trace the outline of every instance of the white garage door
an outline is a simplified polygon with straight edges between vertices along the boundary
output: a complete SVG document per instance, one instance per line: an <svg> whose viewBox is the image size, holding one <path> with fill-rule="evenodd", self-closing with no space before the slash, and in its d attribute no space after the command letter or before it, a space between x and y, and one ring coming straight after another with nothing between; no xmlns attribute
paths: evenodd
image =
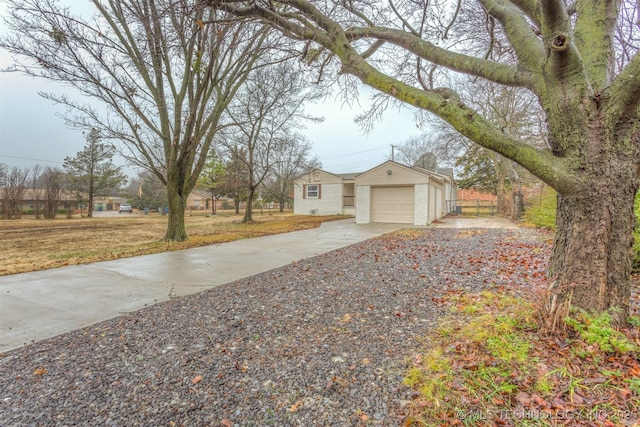
<svg viewBox="0 0 640 427"><path fill-rule="evenodd" d="M386 223L406 223L413 224L414 220L414 186L403 186L401 187L373 187L371 190L371 222Z"/></svg>

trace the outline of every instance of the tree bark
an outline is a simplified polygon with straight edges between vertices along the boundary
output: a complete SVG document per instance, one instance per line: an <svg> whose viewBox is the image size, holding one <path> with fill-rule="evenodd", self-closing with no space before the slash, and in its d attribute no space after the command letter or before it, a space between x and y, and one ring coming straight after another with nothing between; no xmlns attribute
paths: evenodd
<svg viewBox="0 0 640 427"><path fill-rule="evenodd" d="M556 234L550 262L550 293L547 309L549 322L554 325L568 314L570 307L577 307L590 311L601 312L615 307L614 320L618 323L625 321L629 311L630 295L629 281L632 268L633 229L635 225L634 200L638 189L639 175L637 152L635 156L625 148L633 145L631 141L607 140L601 127L587 146L590 154L583 159L588 173L580 190L569 194L558 193L557 204Z"/></svg>
<svg viewBox="0 0 640 427"><path fill-rule="evenodd" d="M92 213L93 201L94 197L93 178L92 176L89 185L88 204L88 208L87 217L91 218L93 216ZM80 210L81 214L82 217L82 210Z"/></svg>
<svg viewBox="0 0 640 427"><path fill-rule="evenodd" d="M253 220L252 216L253 210L253 200L255 192L255 188L251 185L248 189L247 202L245 209L244 217L243 218L242 223L251 223Z"/></svg>
<svg viewBox="0 0 640 427"><path fill-rule="evenodd" d="M186 231L184 219L184 214L186 206L186 197L181 186L177 186L173 184L174 180L168 180L167 190L168 204L169 206L167 230L165 235L164 240L169 241L175 241L179 242L187 240L188 237Z"/></svg>
<svg viewBox="0 0 640 427"><path fill-rule="evenodd" d="M519 221L522 217L524 210L523 196L522 192L518 190L514 190L512 193L512 198L513 204L512 202L513 207L511 213L511 221Z"/></svg>

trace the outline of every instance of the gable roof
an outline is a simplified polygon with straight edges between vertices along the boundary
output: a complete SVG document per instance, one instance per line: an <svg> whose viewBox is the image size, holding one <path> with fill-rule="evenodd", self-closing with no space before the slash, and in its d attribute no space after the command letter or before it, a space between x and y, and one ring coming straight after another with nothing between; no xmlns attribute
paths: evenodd
<svg viewBox="0 0 640 427"><path fill-rule="evenodd" d="M312 175L315 172L320 172L328 174L340 179L346 179L341 176L341 174L336 174L319 168L315 168L294 178L294 182L295 181L303 177L308 175Z"/></svg>

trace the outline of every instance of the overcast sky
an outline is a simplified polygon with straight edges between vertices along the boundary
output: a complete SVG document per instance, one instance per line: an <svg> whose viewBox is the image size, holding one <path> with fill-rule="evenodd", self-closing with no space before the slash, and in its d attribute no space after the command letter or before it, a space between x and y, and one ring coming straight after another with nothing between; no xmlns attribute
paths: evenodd
<svg viewBox="0 0 640 427"><path fill-rule="evenodd" d="M61 167L65 156L73 156L82 149L86 141L84 135L79 131L67 128L59 115L65 113L64 107L54 104L38 95L38 91L51 92L58 94L72 93L70 88L15 73L2 72L0 76L0 161L10 166L30 167L36 164ZM336 173L362 172L384 161L390 156L391 144L397 144L420 132L415 125L412 112L406 108L389 110L371 132L365 134L353 120L370 103L367 95L361 97L360 104L351 108L332 96L322 103L308 106L306 110L312 115L324 117L324 122L317 124L308 124L303 132L313 144L313 154L319 158L325 170ZM12 64L12 57L0 48L0 68L3 69ZM0 22L0 34L5 32L4 24ZM133 175L135 170L128 168L126 173Z"/></svg>

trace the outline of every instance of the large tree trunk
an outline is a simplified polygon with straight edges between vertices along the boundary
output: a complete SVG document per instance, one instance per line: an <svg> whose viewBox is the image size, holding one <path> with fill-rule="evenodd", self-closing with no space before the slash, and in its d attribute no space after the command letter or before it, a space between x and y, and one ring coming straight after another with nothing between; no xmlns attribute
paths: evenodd
<svg viewBox="0 0 640 427"><path fill-rule="evenodd" d="M554 325L566 315L572 306L602 312L612 307L620 310L614 314L614 319L619 323L626 319L629 311L630 288L629 283L632 266L633 229L635 225L634 200L638 188L639 170L636 156L623 141L609 141L601 132L592 138L592 142L588 144L588 153L580 159L585 172L582 188L569 194L558 192L557 207L556 234L550 264L551 290L547 308L550 324Z"/></svg>
<svg viewBox="0 0 640 427"><path fill-rule="evenodd" d="M164 240L169 241L185 241L188 237L186 232L184 216L186 205L186 195L182 194L181 187L176 186L171 184L172 180L167 186L168 203L169 207L167 229Z"/></svg>
<svg viewBox="0 0 640 427"><path fill-rule="evenodd" d="M243 223L249 223L253 221L252 215L253 211L253 199L255 192L255 188L253 187L249 187L248 192L247 198L247 202L244 215L242 222Z"/></svg>

